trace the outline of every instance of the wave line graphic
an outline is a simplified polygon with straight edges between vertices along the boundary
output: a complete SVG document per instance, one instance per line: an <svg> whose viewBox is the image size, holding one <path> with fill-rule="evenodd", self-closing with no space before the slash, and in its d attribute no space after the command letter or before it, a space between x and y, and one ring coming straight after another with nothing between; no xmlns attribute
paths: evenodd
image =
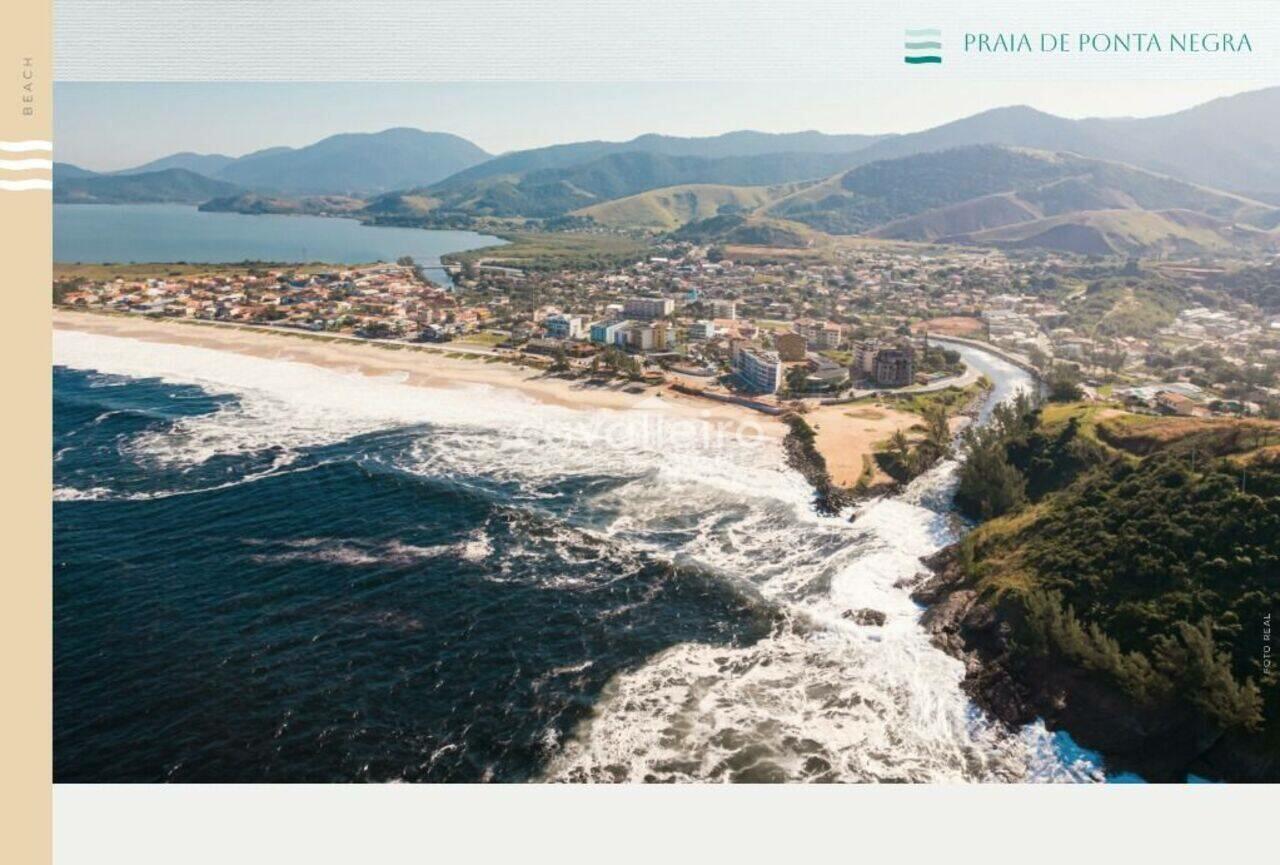
<svg viewBox="0 0 1280 865"><path fill-rule="evenodd" d="M22 141L0 141L0 151L9 152L52 151L52 142L44 140L24 140Z"/></svg>
<svg viewBox="0 0 1280 865"><path fill-rule="evenodd" d="M14 171L37 170L43 169L48 170L52 170L52 161L48 159L36 158L29 158L27 159L0 159L0 170Z"/></svg>
<svg viewBox="0 0 1280 865"><path fill-rule="evenodd" d="M905 34L909 37L921 37L928 36L939 37L942 35L940 29L934 28L925 28L921 29L906 29Z"/></svg>
<svg viewBox="0 0 1280 865"><path fill-rule="evenodd" d="M939 55L921 55L919 56L905 56L904 61L909 64L919 64L934 63L939 64L943 61Z"/></svg>
<svg viewBox="0 0 1280 865"><path fill-rule="evenodd" d="M905 48L909 50L926 49L936 49L940 50L942 46L941 42L937 41L919 41L915 42L905 42Z"/></svg>
<svg viewBox="0 0 1280 865"><path fill-rule="evenodd" d="M48 190L52 190L52 182L47 179L38 179L6 180L0 179L0 191L17 191Z"/></svg>

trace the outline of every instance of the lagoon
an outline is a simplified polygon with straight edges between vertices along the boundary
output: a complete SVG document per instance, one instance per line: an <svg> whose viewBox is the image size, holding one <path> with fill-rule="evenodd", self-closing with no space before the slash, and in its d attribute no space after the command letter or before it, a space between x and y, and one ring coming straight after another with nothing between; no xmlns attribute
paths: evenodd
<svg viewBox="0 0 1280 865"><path fill-rule="evenodd" d="M407 255L426 268L439 267L441 255L503 243L499 238L468 231L373 227L348 218L263 214L243 214L199 211L195 206L171 204L106 205L96 204L55 204L53 219L53 257L56 262L105 263L183 262L222 263L249 260L287 262L318 261L340 265L393 260Z"/></svg>

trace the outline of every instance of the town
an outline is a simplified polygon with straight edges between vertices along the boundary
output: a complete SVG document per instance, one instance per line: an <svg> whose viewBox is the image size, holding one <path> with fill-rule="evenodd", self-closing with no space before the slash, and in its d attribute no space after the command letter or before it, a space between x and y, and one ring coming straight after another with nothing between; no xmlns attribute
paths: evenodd
<svg viewBox="0 0 1280 865"><path fill-rule="evenodd" d="M73 308L279 328L376 340L449 344L449 350L510 359L562 373L669 383L706 396L741 399L762 408L805 399L828 402L972 384L954 344L968 340L990 346L1042 373L1068 377L1082 398L1122 400L1132 408L1178 414L1280 414L1280 319L1270 298L1258 298L1252 284L1273 278L1275 262L1254 262L1232 269L1184 263L1099 262L1051 253L1019 255L996 250L853 244L811 256L751 247L716 247L669 241L654 244L628 265L604 268L573 262L562 267L522 268L518 262L481 258L449 263L450 285L432 281L410 259L355 267L247 265L176 274L82 273L66 266L55 279L55 302Z"/></svg>

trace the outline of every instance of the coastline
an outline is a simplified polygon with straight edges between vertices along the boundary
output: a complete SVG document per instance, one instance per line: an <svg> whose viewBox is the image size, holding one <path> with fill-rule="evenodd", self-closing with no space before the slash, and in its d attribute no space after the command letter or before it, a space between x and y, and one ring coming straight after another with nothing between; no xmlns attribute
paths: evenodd
<svg viewBox="0 0 1280 865"><path fill-rule="evenodd" d="M380 343L357 339L324 339L311 335L272 329L53 309L53 329L127 338L159 344L179 344L254 356L262 359L289 361L368 376L402 375L406 384L420 387L445 388L479 386L511 391L541 403L579 410L657 410L676 419L702 422L780 441L786 430L777 420L744 407L711 402L663 388L646 387L641 393L628 393L629 381L593 386L491 359L497 356L476 352L474 358L460 358L457 351L416 345Z"/></svg>

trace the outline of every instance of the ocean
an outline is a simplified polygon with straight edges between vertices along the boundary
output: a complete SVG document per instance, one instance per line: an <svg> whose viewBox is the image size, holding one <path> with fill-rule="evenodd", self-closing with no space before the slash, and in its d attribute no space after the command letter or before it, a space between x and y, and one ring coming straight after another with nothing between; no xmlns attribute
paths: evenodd
<svg viewBox="0 0 1280 865"><path fill-rule="evenodd" d="M962 665L929 644L907 586L924 556L955 539L963 528L950 506L955 464L941 463L902 493L865 504L855 520L817 515L807 483L786 465L777 442L700 434L662 424L660 412L574 411L486 387L432 389L289 362L57 330L54 335L54 769L57 782L994 781L1102 779L1099 761L1037 724L1014 732L989 723L961 693ZM1026 384L1025 375L992 357L965 350L966 358L997 381L1001 397ZM841 613L866 606L886 613L884 627L857 626Z"/></svg>

